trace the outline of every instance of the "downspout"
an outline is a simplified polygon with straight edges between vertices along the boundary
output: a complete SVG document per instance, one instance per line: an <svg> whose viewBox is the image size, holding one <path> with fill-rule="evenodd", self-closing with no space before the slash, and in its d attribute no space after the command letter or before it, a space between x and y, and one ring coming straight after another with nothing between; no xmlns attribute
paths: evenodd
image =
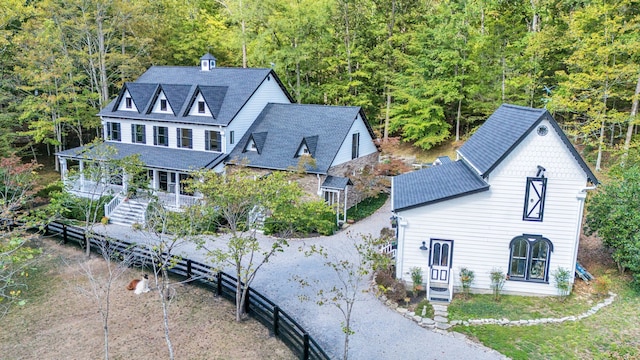
<svg viewBox="0 0 640 360"><path fill-rule="evenodd" d="M596 185L584 187L577 193L576 197L579 202L579 210L577 216L577 225L576 230L574 252L572 260L572 267L569 271L573 270L575 272L576 265L577 261L577 255L579 246L583 215L585 202L587 191L596 189L597 187Z"/></svg>

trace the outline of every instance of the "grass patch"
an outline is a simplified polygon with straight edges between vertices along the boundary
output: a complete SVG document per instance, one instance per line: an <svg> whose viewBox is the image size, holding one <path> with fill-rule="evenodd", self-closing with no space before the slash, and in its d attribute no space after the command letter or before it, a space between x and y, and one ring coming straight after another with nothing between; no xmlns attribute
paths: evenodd
<svg viewBox="0 0 640 360"><path fill-rule="evenodd" d="M637 310L640 306L640 297L628 284L629 280L622 276L616 276L614 281L615 285L612 290L619 295L614 302L588 318L573 322L527 326L505 326L493 325L471 326L455 326L454 330L465 334L513 359L631 359L640 357L640 329L637 325L640 321L640 315ZM518 301L512 296L503 296L501 302L492 306L488 304L481 306L477 295L470 300L476 304L466 306L465 313L459 303L449 307L450 318L460 318L473 314L474 318L487 317L495 318L506 317L513 319L533 319L541 317L577 315L596 303L580 295L573 295L564 303L554 299L542 298L537 300L525 297ZM514 308L518 303L523 307L517 313ZM495 309L496 313L490 314L490 308Z"/></svg>
<svg viewBox="0 0 640 360"><path fill-rule="evenodd" d="M356 221L363 219L371 215L381 207L383 206L387 199L389 195L385 193L380 193L378 196L365 199L356 205L352 207L347 210L347 218Z"/></svg>
<svg viewBox="0 0 640 360"><path fill-rule="evenodd" d="M587 310L597 303L599 299L594 295L577 295L574 293L567 298L563 303L559 298L551 297L533 297L501 295L500 301L496 302L491 294L472 294L467 300L457 296L452 302L448 309L450 319L455 320L462 320L488 318L516 320L528 320L553 317L561 317L573 315L577 315Z"/></svg>

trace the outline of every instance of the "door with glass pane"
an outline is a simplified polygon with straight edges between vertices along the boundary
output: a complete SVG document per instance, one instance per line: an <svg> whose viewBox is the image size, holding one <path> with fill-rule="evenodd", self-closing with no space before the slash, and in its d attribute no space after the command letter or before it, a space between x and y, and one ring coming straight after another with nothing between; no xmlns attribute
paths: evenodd
<svg viewBox="0 0 640 360"><path fill-rule="evenodd" d="M448 283L450 275L453 241L449 240L445 240L431 239L430 254L430 278L431 282L443 282Z"/></svg>

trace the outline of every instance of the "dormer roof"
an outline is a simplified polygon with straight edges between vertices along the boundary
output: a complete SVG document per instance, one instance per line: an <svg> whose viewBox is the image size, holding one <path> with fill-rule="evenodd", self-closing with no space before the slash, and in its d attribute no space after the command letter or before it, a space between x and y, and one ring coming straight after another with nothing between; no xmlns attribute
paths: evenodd
<svg viewBox="0 0 640 360"><path fill-rule="evenodd" d="M278 170L284 170L297 167L300 158L295 156L303 143L308 147L315 161L315 167L309 164L306 168L307 173L327 174L342 145L346 141L350 141L349 132L358 118L367 123L360 107L293 104L278 104L270 103L264 109L228 157L228 161L244 164L249 167ZM243 151L252 139L256 141L256 146L260 146L260 152L250 151ZM259 145L257 134L264 134L264 143Z"/></svg>
<svg viewBox="0 0 640 360"><path fill-rule="evenodd" d="M311 156L311 157L315 157L316 149L318 141L318 135L313 135L315 136L311 136L303 137L303 138L295 153L294 157L298 157L301 149L306 148Z"/></svg>
<svg viewBox="0 0 640 360"><path fill-rule="evenodd" d="M106 117L129 118L139 120L148 120L195 124L227 126L244 106L262 83L268 79L275 80L287 97L293 101L275 73L270 69L224 68L217 67L207 71L202 71L197 67L153 66L140 76L136 82L125 83L117 98L99 112L99 116ZM197 116L189 115L189 105L199 91L202 95L214 116ZM158 95L160 88L164 92L174 113L161 114L148 112L149 107L153 106L151 100ZM118 106L123 100L124 91L128 90L139 112L119 111Z"/></svg>

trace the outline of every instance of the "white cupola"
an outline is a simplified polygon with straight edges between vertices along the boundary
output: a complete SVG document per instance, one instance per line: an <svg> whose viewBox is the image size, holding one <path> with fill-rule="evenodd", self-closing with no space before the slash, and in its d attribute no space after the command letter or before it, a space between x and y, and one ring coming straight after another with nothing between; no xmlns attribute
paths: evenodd
<svg viewBox="0 0 640 360"><path fill-rule="evenodd" d="M203 71L209 71L214 68L216 67L216 58L212 55L210 53L206 53L205 55L200 58L200 63L202 72Z"/></svg>

